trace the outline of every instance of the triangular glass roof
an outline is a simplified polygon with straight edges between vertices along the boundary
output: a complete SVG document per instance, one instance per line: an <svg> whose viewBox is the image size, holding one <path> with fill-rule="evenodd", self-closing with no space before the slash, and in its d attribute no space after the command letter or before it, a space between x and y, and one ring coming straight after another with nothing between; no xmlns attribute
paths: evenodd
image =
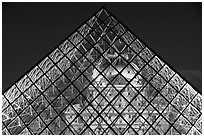
<svg viewBox="0 0 204 137"><path fill-rule="evenodd" d="M181 134L202 134L201 114L202 115L201 106L202 102L201 95L185 80L173 69L126 27L113 15L106 9L102 8L74 32L46 57L7 90L3 93L2 120L2 134L86 134L134 134L149 135L166 134L170 135Z"/></svg>

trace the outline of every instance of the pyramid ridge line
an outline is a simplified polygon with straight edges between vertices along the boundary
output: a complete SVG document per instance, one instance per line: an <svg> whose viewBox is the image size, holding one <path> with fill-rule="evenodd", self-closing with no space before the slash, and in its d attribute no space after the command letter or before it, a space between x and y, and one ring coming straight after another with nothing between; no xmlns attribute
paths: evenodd
<svg viewBox="0 0 204 137"><path fill-rule="evenodd" d="M158 54L149 46L148 45L148 44L141 39L131 30L121 21L113 14L104 6L103 6L100 8L94 13L86 20L80 25L71 33L62 41L58 44L56 45L58 46L54 46L54 48L44 56L35 64L19 78L12 84L2 92L3 94L7 91L14 85L20 81L24 77L35 67L39 65L39 63L40 63L53 52L61 45L66 41L72 41L68 39L75 33L79 31L78 30L84 25L88 23L87 22L95 16L98 15L96 14L103 10L107 12L107 13L111 15L109 16L113 16L113 17L117 22L123 26L124 26L125 29L135 36L136 36L136 40L137 38L140 42L144 43L145 47L151 51L153 53L162 61L170 68L182 78L187 83L192 86L193 89L197 92L202 95L202 92L198 92L200 91L185 78L175 69Z"/></svg>
<svg viewBox="0 0 204 137"><path fill-rule="evenodd" d="M18 79L1 93L4 93L10 89L13 85L17 85L15 84L17 83L35 67L53 52L61 45L66 41L70 41L69 39L74 33L78 32L78 31L83 25L87 24L87 22L95 16L101 11L104 10L111 16L120 24L132 34L141 42L152 52L162 61L170 68L176 73L184 80L192 86L194 90L195 90L199 93L202 94L202 92L198 92L200 91L185 78L175 69L158 54L149 46L148 45L148 44L141 39L131 30L121 21L113 14L104 6L103 6L100 8L94 13L86 20L80 25L71 33L62 41L58 44L56 45L58 46L54 46L54 48L44 56L35 64L27 71Z"/></svg>
<svg viewBox="0 0 204 137"><path fill-rule="evenodd" d="M70 33L66 36L65 37L64 39L59 42L57 42L59 43L55 46L43 56L42 57L38 62L37 60L35 64L30 67L28 67L30 68L18 78L16 79L18 80L13 80L15 81L11 83L13 84L8 84L10 85L6 88L4 89L6 90L2 90L2 94L3 94L7 91L14 85L16 85L17 81L18 82L26 75L35 67L40 63L48 56L54 51L62 44L67 40L69 41L68 38L72 35L77 32L79 28L80 28L84 25L92 18L100 11L104 8L105 8L103 5L102 7L97 10L98 11L93 12L91 16L89 16L86 20L81 23L81 25L75 27L77 28L75 29Z"/></svg>

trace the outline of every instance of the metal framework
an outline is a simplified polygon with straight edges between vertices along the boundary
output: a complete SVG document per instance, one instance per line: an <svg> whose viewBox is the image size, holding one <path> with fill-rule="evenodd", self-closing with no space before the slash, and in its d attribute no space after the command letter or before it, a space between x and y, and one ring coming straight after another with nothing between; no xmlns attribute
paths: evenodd
<svg viewBox="0 0 204 137"><path fill-rule="evenodd" d="M202 134L201 116L202 102L201 95L157 55L140 40L106 9L102 8L84 24L81 26L44 59L12 86L3 94L2 130L2 134L100 134L145 134L149 135L162 134Z"/></svg>

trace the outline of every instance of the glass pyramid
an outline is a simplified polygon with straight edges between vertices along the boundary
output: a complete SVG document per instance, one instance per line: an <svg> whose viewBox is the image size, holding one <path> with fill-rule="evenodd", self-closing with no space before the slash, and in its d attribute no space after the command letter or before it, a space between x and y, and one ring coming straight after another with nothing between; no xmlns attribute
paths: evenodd
<svg viewBox="0 0 204 137"><path fill-rule="evenodd" d="M2 124L2 134L21 134L25 135L30 134L89 134L133 134L148 135L165 134L169 135L186 134L202 134L202 105L201 95L189 84L148 47L140 40L106 9L102 8L84 24L81 26L29 72L25 74L22 78L3 93Z"/></svg>

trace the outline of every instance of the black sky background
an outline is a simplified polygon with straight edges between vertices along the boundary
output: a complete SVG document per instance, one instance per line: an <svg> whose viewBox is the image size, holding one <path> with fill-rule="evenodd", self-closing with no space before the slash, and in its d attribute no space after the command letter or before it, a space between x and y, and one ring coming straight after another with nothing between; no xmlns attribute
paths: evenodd
<svg viewBox="0 0 204 137"><path fill-rule="evenodd" d="M201 92L202 86L202 15L202 3L122 3L22 3L2 3L2 72L3 76L2 91L6 90L10 86L46 55L69 35L100 8L104 6L110 11L123 23L150 47L175 69L195 87Z"/></svg>

